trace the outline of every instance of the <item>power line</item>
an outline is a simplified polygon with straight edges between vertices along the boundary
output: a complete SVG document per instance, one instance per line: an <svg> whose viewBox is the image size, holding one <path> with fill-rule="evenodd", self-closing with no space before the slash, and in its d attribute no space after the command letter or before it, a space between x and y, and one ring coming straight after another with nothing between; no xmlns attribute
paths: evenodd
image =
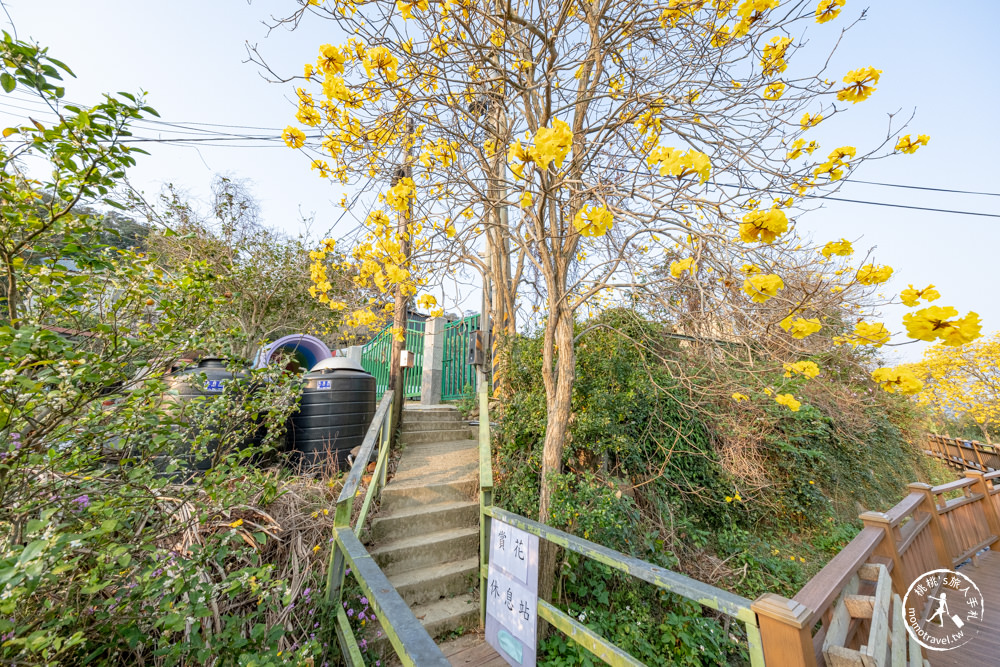
<svg viewBox="0 0 1000 667"><path fill-rule="evenodd" d="M877 206L899 208L932 212L966 215L996 218L1000 218L1000 214L996 214L979 212L918 206L883 202L852 199L830 195L815 195L803 194L782 190L768 190L768 193L789 195L801 198L818 199ZM732 184L713 182L715 186L742 189L743 186Z"/></svg>
<svg viewBox="0 0 1000 667"><path fill-rule="evenodd" d="M868 181L849 178L844 181L848 182L886 187L913 189L948 193L961 194L1000 197L1000 193L976 191L972 191L924 186L897 184Z"/></svg>
<svg viewBox="0 0 1000 667"><path fill-rule="evenodd" d="M281 130L273 128L198 122L171 122L153 118L143 118L136 122L156 126L165 126L173 129L156 128L155 130L172 134L197 134L202 136L190 137L156 137L132 136L118 138L119 144L154 143L178 146L197 144L210 147L251 148L281 147L284 142L279 135ZM787 191L772 190L773 193L790 195L802 198L819 199L848 203L969 216L1000 218L1000 214L873 201L826 195L799 194ZM878 182L855 179L843 179L847 182L876 186L978 196L991 196L1000 197L1000 193L986 192ZM276 134L266 136L242 134L203 129L203 127L218 127L232 130L251 129L274 132ZM0 107L13 108L40 114L45 113L52 114L52 110L32 109L0 101ZM741 188L742 186L715 182L717 187ZM17 102L42 103L42 101L17 98ZM266 142L263 146L251 142ZM319 136L306 137L314 140ZM617 171L626 171L611 167Z"/></svg>

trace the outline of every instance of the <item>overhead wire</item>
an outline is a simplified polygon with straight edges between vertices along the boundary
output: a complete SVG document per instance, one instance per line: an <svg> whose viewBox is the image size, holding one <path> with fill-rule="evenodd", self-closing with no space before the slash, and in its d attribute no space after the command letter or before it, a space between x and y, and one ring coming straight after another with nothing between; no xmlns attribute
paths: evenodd
<svg viewBox="0 0 1000 667"><path fill-rule="evenodd" d="M119 143L135 144L152 143L181 147L198 145L208 147L245 148L261 148L280 147L284 145L279 128L193 121L169 121L152 117L146 117L132 122L136 129L179 135L170 137L135 135L118 138ZM799 194L786 191L772 191L778 194L794 195L801 198L818 199L865 205L978 217L1000 218L1000 214L956 209L921 206L826 195ZM872 186L925 191L959 195L1000 197L1000 193L906 184L889 183L848 178L844 182ZM35 108L20 106L7 101L0 101L0 114L20 115L4 109L15 109L41 116L56 116L44 101L38 98L14 97L16 101L31 104L39 104L46 108ZM227 130L255 130L275 133L272 135L258 135L209 129L204 128L223 128ZM717 187L738 188L743 186L715 182ZM310 139L319 139L320 135L306 136Z"/></svg>

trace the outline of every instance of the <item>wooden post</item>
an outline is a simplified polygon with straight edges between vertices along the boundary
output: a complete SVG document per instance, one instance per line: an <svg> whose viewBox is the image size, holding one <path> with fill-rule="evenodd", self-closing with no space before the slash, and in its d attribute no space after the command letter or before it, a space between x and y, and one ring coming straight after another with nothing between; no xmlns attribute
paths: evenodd
<svg viewBox="0 0 1000 667"><path fill-rule="evenodd" d="M813 612L804 605L776 594L766 593L752 603L751 608L757 615L764 655L766 664L784 667L816 667L817 663L810 622Z"/></svg>
<svg viewBox="0 0 1000 667"><path fill-rule="evenodd" d="M991 535L996 539L1000 539L1000 518L995 510L990 492L983 473L979 471L966 471L965 477L977 480L970 489L973 493L982 494L982 498L977 502L981 512L985 518Z"/></svg>
<svg viewBox="0 0 1000 667"><path fill-rule="evenodd" d="M907 578L898 549L898 542L895 528L891 523L887 515L879 512L868 511L859 515L865 526L879 528L884 532L884 538L874 550L873 554L893 560L893 567L891 572L894 588L897 592L906 592L910 582Z"/></svg>
<svg viewBox="0 0 1000 667"><path fill-rule="evenodd" d="M978 441L972 440L970 443L974 451L977 460L979 465L979 470L986 473L986 468L983 462L981 451L981 446Z"/></svg>
<svg viewBox="0 0 1000 667"><path fill-rule="evenodd" d="M933 486L923 483L912 483L907 486L912 491L923 493L924 497L920 507L921 511L927 512L931 517L927 527L931 532L932 539L937 557L939 567L950 569L952 565L951 552L941 526L936 504L931 490Z"/></svg>

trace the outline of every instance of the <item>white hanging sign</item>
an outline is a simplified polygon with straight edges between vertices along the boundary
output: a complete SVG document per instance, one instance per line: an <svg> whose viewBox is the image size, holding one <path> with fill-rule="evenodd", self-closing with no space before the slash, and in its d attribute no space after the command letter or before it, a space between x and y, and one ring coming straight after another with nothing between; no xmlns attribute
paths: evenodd
<svg viewBox="0 0 1000 667"><path fill-rule="evenodd" d="M539 537L494 518L491 523L491 537L486 595L487 599L486 640L513 667L532 667L536 664L537 650L537 593Z"/></svg>

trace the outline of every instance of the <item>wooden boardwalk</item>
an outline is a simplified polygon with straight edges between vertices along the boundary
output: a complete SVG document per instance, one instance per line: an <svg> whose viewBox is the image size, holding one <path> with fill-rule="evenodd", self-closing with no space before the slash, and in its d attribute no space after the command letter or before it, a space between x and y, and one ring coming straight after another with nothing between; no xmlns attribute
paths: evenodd
<svg viewBox="0 0 1000 667"><path fill-rule="evenodd" d="M440 644L440 648L453 667L505 667L507 664L494 649L485 642L484 635L480 632L466 634L456 639Z"/></svg>
<svg viewBox="0 0 1000 667"><path fill-rule="evenodd" d="M985 610L984 619L976 623L970 623L965 627L979 633L966 644L956 649L948 651L933 651L925 650L925 657L933 667L986 667L1000 663L1000 552L990 550L978 557L978 565L968 564L957 570L974 581L983 595Z"/></svg>

